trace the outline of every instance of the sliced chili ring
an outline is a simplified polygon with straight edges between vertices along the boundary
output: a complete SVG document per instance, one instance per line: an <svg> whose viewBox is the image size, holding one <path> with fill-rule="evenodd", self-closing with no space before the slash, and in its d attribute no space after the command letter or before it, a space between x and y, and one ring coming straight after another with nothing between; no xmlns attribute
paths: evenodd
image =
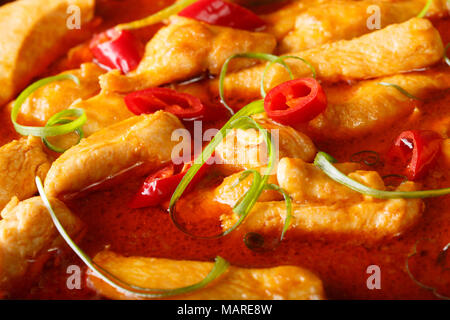
<svg viewBox="0 0 450 320"><path fill-rule="evenodd" d="M221 0L199 0L178 13L178 15L204 22L209 24L247 30L251 30L251 31L260 29L265 26L265 21L251 11L239 5Z"/></svg>
<svg viewBox="0 0 450 320"><path fill-rule="evenodd" d="M136 68L140 62L143 54L143 45L130 31L124 30L118 30L113 28L99 34L95 35L90 44L90 49L94 56L100 64L112 69L119 69L124 73L128 73Z"/></svg>
<svg viewBox="0 0 450 320"><path fill-rule="evenodd" d="M389 153L391 160L399 159L406 166L405 173L409 180L415 180L423 177L436 159L441 147L442 138L437 132L426 130L411 130L402 132L396 139Z"/></svg>
<svg viewBox="0 0 450 320"><path fill-rule="evenodd" d="M140 190L130 203L129 206L132 208L140 208L144 207L155 206L168 199L185 174L175 174L175 167L171 164L151 175L145 180Z"/></svg>
<svg viewBox="0 0 450 320"><path fill-rule="evenodd" d="M157 206L170 198L188 170L192 165L192 163L185 163L180 170L180 166L176 166L171 163L165 167L147 177L143 184L138 192L129 204L129 207L134 208L139 208ZM194 178L190 183L189 187L191 187L198 183L206 174L210 164L205 163L200 169Z"/></svg>
<svg viewBox="0 0 450 320"><path fill-rule="evenodd" d="M326 94L316 79L312 78L303 78L285 82L270 90L264 101L264 108L268 116L272 119L282 124L289 125L294 125L307 122L313 119L326 110L327 104Z"/></svg>
<svg viewBox="0 0 450 320"><path fill-rule="evenodd" d="M205 114L205 107L201 100L196 97L186 93L181 93L169 88L152 88L138 91L137 91L127 95L125 98L125 102L130 111L137 115L144 114L153 113L159 110L163 110L171 113L184 120L190 119L202 116Z"/></svg>

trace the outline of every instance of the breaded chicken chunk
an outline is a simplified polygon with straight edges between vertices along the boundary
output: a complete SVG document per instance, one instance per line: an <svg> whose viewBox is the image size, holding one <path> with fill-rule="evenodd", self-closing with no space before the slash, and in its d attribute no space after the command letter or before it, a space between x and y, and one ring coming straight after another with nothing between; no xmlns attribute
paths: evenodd
<svg viewBox="0 0 450 320"><path fill-rule="evenodd" d="M281 266L279 267L259 269L254 268L250 269L231 267L218 279L206 287L191 293L172 297L168 299L207 300L240 300L244 299L257 300L271 300L275 299L298 300L316 300L325 298L324 291L321 280L315 275L309 271L299 267L289 266ZM102 251L95 256L93 261L120 279L134 285L150 288L169 289L184 287L199 282L209 273L213 266L212 262L182 261L155 258L133 257L125 257L110 251ZM91 286L102 295L112 299L139 299L139 297L124 292L120 292L96 277L94 273L90 273L88 280Z"/></svg>
<svg viewBox="0 0 450 320"><path fill-rule="evenodd" d="M395 199L383 200L365 196L336 183L315 168L299 159L289 159L285 158L280 161L277 174L278 184L292 197L292 222L288 233L304 237L315 237L325 239L330 236L347 238L356 243L372 243L401 234L419 221L424 209L424 202L420 199ZM285 222L286 214L286 206L284 201L265 202L261 201L256 203L249 215L240 227L242 233L253 232L261 234L268 234L281 231ZM355 171L348 174L350 178L375 189L382 190L386 189L383 181L378 173L374 171ZM236 214L231 212L221 216L223 230L230 228L237 220ZM408 181L398 186L397 191L413 191L418 190L418 185ZM346 172L354 169L353 164L342 164L338 167Z"/></svg>
<svg viewBox="0 0 450 320"><path fill-rule="evenodd" d="M172 133L176 130L184 127L175 115L160 111L150 115L136 116L105 128L84 139L77 145L67 151L53 163L45 180L45 190L48 195L55 197L80 191L94 184L119 174L128 169L141 164L146 171L154 170L172 159L172 149L179 143L172 140Z"/></svg>
<svg viewBox="0 0 450 320"><path fill-rule="evenodd" d="M84 134L87 137L100 130L114 124L134 116L134 114L129 110L124 101L124 97L122 95L112 92L108 92L102 91L97 95L89 99L76 102L69 107L72 108L81 108L86 112L87 120L83 127Z"/></svg>
<svg viewBox="0 0 450 320"><path fill-rule="evenodd" d="M421 101L409 98L394 87L379 84L381 83L398 85L412 95L423 100L437 92L450 88L450 71L428 71L403 74L367 81L362 81L353 85L344 85L324 87L329 102L326 111L308 123L307 131L312 136L327 139L343 139L357 137L370 133L379 132L412 113L416 107L420 106Z"/></svg>
<svg viewBox="0 0 450 320"><path fill-rule="evenodd" d="M6 103L28 84L31 79L43 72L50 63L67 49L67 41L75 31L69 29L67 23L69 16L66 11L73 4L80 9L80 21L82 25L92 19L94 14L95 0L48 0L44 2L32 0L19 0L7 4L0 7L0 28L1 32L0 43L0 106Z"/></svg>
<svg viewBox="0 0 450 320"><path fill-rule="evenodd" d="M280 160L277 170L277 178L279 186L285 190L291 197L295 201L301 203L314 203L329 204L342 203L346 201L358 202L363 200L363 195L331 179L321 170L313 164L305 162L301 159L288 158L284 158ZM349 174L360 169L360 165L356 163L339 163L335 166L345 174ZM374 171L372 175L379 177Z"/></svg>
<svg viewBox="0 0 450 320"><path fill-rule="evenodd" d="M48 254L48 250L59 247L63 243L47 209L44 205L40 197L35 197L20 202L15 196L1 212L2 221L0 219L0 290L9 291L15 291L17 287L28 281L24 278L26 277L31 281L29 271L33 262L41 258L45 259ZM74 236L80 233L83 226L81 221L74 215L70 211L60 200L50 198L50 202L55 213L70 236Z"/></svg>
<svg viewBox="0 0 450 320"><path fill-rule="evenodd" d="M262 167L267 164L268 160L267 147L262 133L255 129L249 129L245 130L239 129L232 129L214 151L220 169L226 173L232 173L247 169ZM284 126L273 121L264 114L259 114L252 117L271 134L271 139L275 156L275 161L281 158L286 157L300 158L306 161L312 161L317 151L312 141L308 136L288 126Z"/></svg>
<svg viewBox="0 0 450 320"><path fill-rule="evenodd" d="M295 29L291 31L279 41L278 53L297 52L316 47L325 43L341 40L348 40L387 26L394 23L401 23L418 15L425 5L428 0L395 1L369 0L359 1L335 0L310 6L295 17ZM443 0L434 0L427 12L426 17L431 17L442 16L449 13Z"/></svg>
<svg viewBox="0 0 450 320"><path fill-rule="evenodd" d="M190 79L207 71L212 74L218 74L225 60L232 54L246 52L266 52L270 53L275 49L276 41L273 36L265 33L251 32L229 28L210 25L194 20L175 16L169 25L161 29L147 44L145 55L136 70L126 75L122 75L117 71L110 72L101 77L101 85L103 89L120 92L129 92L178 81ZM241 67L248 66L248 62L244 62L238 65ZM229 67L234 68L239 66L234 65Z"/></svg>
<svg viewBox="0 0 450 320"><path fill-rule="evenodd" d="M44 126L50 117L63 110L68 108L75 101L81 99L87 99L95 95L100 91L100 87L98 77L105 71L93 63L86 63L81 65L80 69L70 70L63 74L71 74L77 76L80 81L80 86L71 80L64 80L52 82L37 90L26 99L22 105L21 110L18 116L18 122L31 125L40 126Z"/></svg>
<svg viewBox="0 0 450 320"><path fill-rule="evenodd" d="M343 40L326 44L304 51L290 54L306 59L313 65L317 73L317 78L323 81L332 82L343 80L359 80L386 76L431 66L443 58L443 44L438 32L429 21L425 19L414 18L400 24L394 24L382 29L351 40ZM262 75L265 68L265 64L245 69L228 75L224 83L225 94L229 97L251 98L258 97L260 93L260 84ZM266 90L290 79L289 75L281 65L275 65L267 71L265 79ZM301 61L292 59L286 61L293 71L295 78L310 77L312 72L308 65ZM210 83L210 90L214 93L218 91L218 81L213 79Z"/></svg>
<svg viewBox="0 0 450 320"><path fill-rule="evenodd" d="M51 165L51 161L47 154L43 151L43 145L39 138L30 136L13 141L5 145L0 148L0 209L2 209L10 200L14 195L21 200L26 199L34 195L37 191L34 181L36 176L44 179Z"/></svg>
<svg viewBox="0 0 450 320"><path fill-rule="evenodd" d="M293 0L295 1L290 1L285 5L279 9L267 14L260 16L267 23L267 28L266 32L273 34L279 42L284 36L285 36L295 29L297 16L310 7L319 4L328 2L328 0Z"/></svg>

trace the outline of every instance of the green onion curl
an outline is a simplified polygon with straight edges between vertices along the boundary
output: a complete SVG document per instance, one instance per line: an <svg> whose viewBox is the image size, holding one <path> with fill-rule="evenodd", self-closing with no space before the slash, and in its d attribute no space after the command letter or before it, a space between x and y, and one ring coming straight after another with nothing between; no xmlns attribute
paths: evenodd
<svg viewBox="0 0 450 320"><path fill-rule="evenodd" d="M270 133L249 116L250 115L263 112L264 108L262 99L249 104L233 116L216 135L199 156L194 160L194 164L187 172L173 194L169 204L169 213L172 220L176 227L185 233L196 238L206 239L210 239L222 237L235 230L245 219L264 190L268 180L273 170L275 157ZM246 171L247 176L250 172L253 176L253 181L250 188L243 197L237 202L233 208L233 212L235 212L239 218L237 222L230 228L217 235L207 237L203 237L190 234L185 228L178 223L175 217L176 212L175 207L178 200L180 199L190 182L201 167L211 156L213 152L230 131L230 129L250 129L248 128L258 129L263 135L267 146L267 150L269 157L268 164L262 176L257 170Z"/></svg>
<svg viewBox="0 0 450 320"><path fill-rule="evenodd" d="M421 11L417 16L417 18L424 18L426 15L430 7L433 0L427 0L427 1L424 7Z"/></svg>
<svg viewBox="0 0 450 320"><path fill-rule="evenodd" d="M442 196L450 194L450 188L418 191L387 191L371 188L352 179L337 169L333 164L334 161L330 160L329 155L323 152L318 152L314 161L314 164L324 172L329 177L333 180L348 187L349 188L362 194L374 197L380 199L400 199L398 198L410 199L425 198Z"/></svg>
<svg viewBox="0 0 450 320"><path fill-rule="evenodd" d="M96 263L73 241L64 228L55 213L46 195L39 176L35 180L41 198L51 217L54 224L61 236L82 261L103 281L121 292L134 295L141 298L154 299L160 299L190 293L202 289L219 277L228 269L229 263L224 259L218 256L212 269L206 277L198 283L185 287L173 289L159 289L145 288L127 283L117 277Z"/></svg>
<svg viewBox="0 0 450 320"><path fill-rule="evenodd" d="M269 62L266 67L264 71L262 76L260 88L261 94L262 97L265 98L266 94L264 87L265 79L266 74L268 70L273 64L278 63L284 65L284 60L289 59L294 59L299 60L303 62L310 68L312 73L312 77L315 79L317 75L316 71L313 65L308 61L307 60L297 56L288 55L290 56L283 56L279 57L276 59ZM295 78L294 77L290 68L286 65L286 67L289 73L291 80Z"/></svg>
<svg viewBox="0 0 450 320"><path fill-rule="evenodd" d="M219 93L221 102L230 112L233 116L234 113L233 109L228 105L225 99L224 92L224 83L225 79L228 69L229 64L233 59L240 58L257 59L269 61L271 62L279 60L278 56L266 53L238 53L240 54L235 54L227 58L222 67L221 72L219 78ZM286 68L290 75L292 75L292 72L287 64L282 60L277 62ZM263 93L263 88L262 91Z"/></svg>
<svg viewBox="0 0 450 320"><path fill-rule="evenodd" d="M30 135L42 138L45 144L55 151L65 151L52 145L47 141L47 137L63 135L73 132L76 132L81 138L83 135L81 128L87 122L87 117L83 109L76 108L64 110L52 116L44 127L25 126L17 123L17 118L23 104L28 97L34 92L40 88L52 82L64 80L71 80L79 85L79 79L75 76L71 74L63 74L55 76L49 77L39 80L28 87L18 96L13 105L11 112L11 120L16 131L20 134L26 136Z"/></svg>
<svg viewBox="0 0 450 320"><path fill-rule="evenodd" d="M413 95L407 91L403 88L398 85L390 83L384 82L379 82L378 84L383 86L392 87L394 88L407 97L414 100L418 100L420 101L423 100Z"/></svg>
<svg viewBox="0 0 450 320"><path fill-rule="evenodd" d="M277 191L283 195L285 201L286 209L286 216L284 226L281 234L280 241L282 241L285 235L291 224L292 216L292 203L291 198L287 192L276 184L268 184L265 186L267 190L272 190Z"/></svg>

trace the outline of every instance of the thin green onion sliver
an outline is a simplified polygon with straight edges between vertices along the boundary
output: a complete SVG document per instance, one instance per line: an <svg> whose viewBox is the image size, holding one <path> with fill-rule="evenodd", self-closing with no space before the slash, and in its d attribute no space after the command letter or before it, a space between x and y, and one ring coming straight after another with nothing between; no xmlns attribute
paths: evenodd
<svg viewBox="0 0 450 320"><path fill-rule="evenodd" d="M292 216L292 203L291 198L287 192L276 184L267 184L265 188L269 190L273 190L277 191L282 194L285 200L286 210L286 216L284 226L281 235L280 240L281 242L284 238L285 234L289 228L291 224Z"/></svg>
<svg viewBox="0 0 450 320"><path fill-rule="evenodd" d="M67 149L58 147L53 144L49 142L47 138L42 138L42 141L46 147L55 152L62 153L63 153L68 150ZM57 119L51 122L49 120L45 126L49 126L53 125L70 123L72 121L71 119L67 119L61 118L62 119ZM84 132L82 128L78 128L74 131L78 136L78 141L74 144L78 144L84 136Z"/></svg>
<svg viewBox="0 0 450 320"><path fill-rule="evenodd" d="M259 184L260 184L262 179L261 175L258 171L251 169L243 172L240 177L239 176L238 183L233 187L235 187L244 180L250 175L252 174L253 176L253 180L251 185L249 189L236 203L233 207L233 210L235 210L240 214L241 210L237 207L240 206L242 202L247 202L249 197L253 197L257 193Z"/></svg>
<svg viewBox="0 0 450 320"><path fill-rule="evenodd" d="M403 88L398 85L390 83L384 82L380 82L377 84L384 86L392 87L396 89L401 93L407 97L411 99L418 100L423 100L413 95L407 91Z"/></svg>
<svg viewBox="0 0 450 320"><path fill-rule="evenodd" d="M258 100L251 103L239 111L232 117L228 121L215 136L209 144L205 147L203 151L194 161L194 163L184 176L171 198L169 206L169 209L172 208L182 195L186 189L190 182L201 167L205 162L209 159L216 148L225 137L227 133L227 130L233 129L232 125L233 121L241 117L251 116L251 115L259 113L264 112L264 106L262 100Z"/></svg>
<svg viewBox="0 0 450 320"><path fill-rule="evenodd" d="M311 70L313 78L316 78L317 74L315 69L313 65L308 61L307 60L297 56L288 55L290 56L282 56L270 62L266 67L263 73L263 75L261 81L260 89L262 98L265 98L266 94L264 87L265 79L266 74L268 70L273 64L278 63L282 64L288 70L291 80L295 78L294 77L291 70L287 64L284 64L284 60L289 59L294 59L299 60L305 63Z"/></svg>
<svg viewBox="0 0 450 320"><path fill-rule="evenodd" d="M428 0L425 5L423 9L421 11L417 16L417 18L424 18L426 15L430 7L433 0Z"/></svg>
<svg viewBox="0 0 450 320"><path fill-rule="evenodd" d="M450 194L450 188L418 191L387 191L374 189L366 186L350 178L335 167L329 159L329 155L323 152L318 152L314 161L314 164L318 167L329 177L333 180L348 187L349 188L360 193L380 199L401 199L399 198L410 199L425 198L442 196Z"/></svg>
<svg viewBox="0 0 450 320"><path fill-rule="evenodd" d="M229 57L225 62L222 67L221 72L219 78L219 93L221 102L230 112L233 116L234 112L233 109L228 105L225 99L224 92L224 83L226 75L228 70L228 66L231 60L238 58L243 58L256 59L265 60L271 62L279 60L278 56L266 53L241 53L239 54L235 54ZM293 74L287 64L282 60L277 63L279 63L288 70L291 76ZM262 88L262 92L264 92L263 90Z"/></svg>
<svg viewBox="0 0 450 320"><path fill-rule="evenodd" d="M233 211L238 215L239 219L233 226L222 233L218 235L210 237L196 237L206 239L222 237L228 234L237 228L244 220L251 210L264 189L266 184L273 169L275 160L275 154L273 151L270 134L255 121L248 116L263 112L264 108L263 101L259 100L251 103L235 114L221 129L198 157L194 160L194 164L187 172L173 194L169 204L169 213L172 221L178 229L192 236L175 220L175 207L176 203L180 198L195 175L204 163L209 159L216 148L225 137L230 129L237 128L254 128L261 131L264 136L269 157L268 165L264 174L259 180L260 175L259 172L253 172L254 179L251 187L240 201L233 207Z"/></svg>
<svg viewBox="0 0 450 320"><path fill-rule="evenodd" d="M218 256L212 269L206 277L198 283L185 287L173 289L158 289L144 288L129 284L119 279L94 262L70 237L60 222L53 209L44 191L40 177L35 177L36 185L42 200L50 215L54 224L61 236L84 263L102 280L119 291L134 295L142 298L157 299L190 293L203 288L219 277L228 269L229 263L224 259Z"/></svg>
<svg viewBox="0 0 450 320"><path fill-rule="evenodd" d="M137 29L149 26L161 22L169 17L178 13L190 5L198 1L199 0L181 0L166 8L157 12L154 14L142 19L128 23L120 24L116 26L117 29L126 30Z"/></svg>
<svg viewBox="0 0 450 320"><path fill-rule="evenodd" d="M83 109L72 109L64 110L50 118L49 121L54 118L71 117L78 117L66 124L41 127L25 126L17 123L17 118L22 105L31 94L38 89L54 81L67 80L71 80L78 84L79 84L79 79L75 76L71 74L63 74L55 76L42 79L34 83L25 89L18 97L15 101L11 113L11 120L15 129L19 134L27 136L30 135L45 138L51 136L63 135L74 131L84 125L87 120L87 117Z"/></svg>

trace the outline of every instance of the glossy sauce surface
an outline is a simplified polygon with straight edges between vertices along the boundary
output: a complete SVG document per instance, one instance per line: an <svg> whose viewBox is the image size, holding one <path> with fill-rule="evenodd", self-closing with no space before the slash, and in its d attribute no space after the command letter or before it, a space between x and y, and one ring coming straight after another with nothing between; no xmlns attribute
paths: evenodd
<svg viewBox="0 0 450 320"><path fill-rule="evenodd" d="M410 267L417 280L437 289L440 294L450 296L450 258L445 256L442 260L437 260L439 252L450 240L450 196L425 200L426 210L419 224L401 236L373 247L355 246L348 245L338 239L331 241L300 241L288 233L285 241L273 251L262 253L253 252L245 246L239 231L217 240L201 240L193 238L176 229L165 210L161 208L129 209L126 205L138 189L144 178L136 177L110 189L92 193L84 197L66 202L70 209L84 221L87 227L85 236L79 245L91 256L108 246L114 251L126 255L130 255L192 260L210 260L219 255L230 261L233 265L247 267L265 267L281 265L298 265L310 269L322 279L328 297L343 299L394 299L400 297L406 299L434 299L433 293L420 287L408 276L405 266L406 260L417 242L418 254L410 258ZM383 175L401 172L401 168L391 167L384 157L396 136L402 131L412 129L431 129L442 124L443 115L450 115L450 93L443 93L438 96L432 97L411 116L380 134L369 135L363 138L346 141L317 143L318 149L328 152L341 161L348 161L353 153L363 150L373 150L380 153L383 164L375 168ZM68 276L66 272L67 266L74 264L86 269L78 258L71 252L56 252L46 265L39 281L26 296L32 298L60 299L99 298L83 281L81 290L68 290L66 284ZM212 176L184 198L179 207L181 216L190 219L189 229L200 233L220 230L219 215L230 208L208 200L208 192L220 182L220 177ZM106 7L106 1L99 1L98 12L109 22L124 21L127 14L134 18L144 16L163 6L165 1L141 1L133 8L124 4L131 1L117 1L115 7ZM426 190L450 186L450 168L440 161L421 182ZM369 290L366 281L370 275L366 271L371 264L381 268L381 290ZM448 20L435 22L446 44L450 39L450 24ZM2 144L17 137L9 126L1 126L0 133ZM7 112L0 115L2 123L9 123ZM119 19L117 15L125 7L127 11Z"/></svg>

